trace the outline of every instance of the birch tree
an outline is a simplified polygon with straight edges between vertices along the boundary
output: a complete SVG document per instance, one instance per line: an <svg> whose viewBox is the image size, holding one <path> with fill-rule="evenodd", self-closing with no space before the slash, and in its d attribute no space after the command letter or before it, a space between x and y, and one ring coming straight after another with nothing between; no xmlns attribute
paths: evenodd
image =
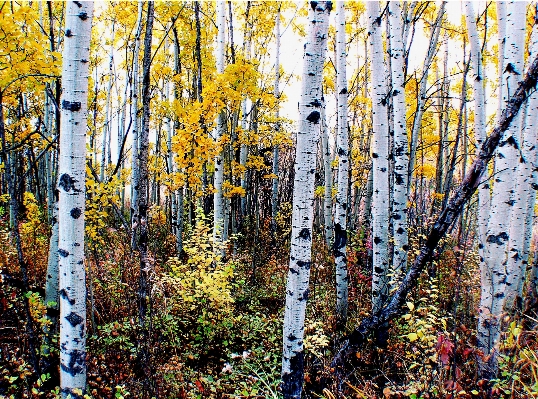
<svg viewBox="0 0 538 399"><path fill-rule="evenodd" d="M273 163L272 170L273 176L271 202L272 228L276 229L276 218L278 210L278 183L279 161L279 145L275 142L273 152ZM278 102L280 97L280 35L281 37L280 28L280 21L281 15L279 6L275 19L275 37L276 41L275 52L275 72L274 95ZM280 117L279 104L277 103L276 109L277 131L280 131L279 115Z"/></svg>
<svg viewBox="0 0 538 399"><path fill-rule="evenodd" d="M348 295L348 275L346 253L347 233L348 187L349 151L348 125L347 121L348 107L346 64L346 51L345 10L343 1L337 1L336 19L336 47L338 108L337 112L338 124L338 129L336 146L338 157L338 177L335 213L334 238L333 248L336 266L337 303L336 304L337 324L340 328L344 327L347 319Z"/></svg>
<svg viewBox="0 0 538 399"><path fill-rule="evenodd" d="M520 128L520 118L516 118L513 122L499 146L494 169L495 178L491 201L491 207L487 230L486 245L487 263L491 273L492 282L490 291L485 293L485 297L480 301L484 307L478 322L488 326L486 342L479 342L479 346L487 355L493 350L500 337L500 320L503 314L505 299L508 290L513 289L506 285L513 271L507 270L508 242L510 238L510 220L506 215L511 215L517 200L513 194L514 184L519 156ZM501 86L502 102L506 107L522 76L526 3L511 2L507 4L506 21L506 30L511 33L504 38L499 36L500 41L505 40L503 71ZM491 360L483 371L483 377L495 375L497 369L496 354L492 353ZM503 19L504 15L499 15L497 19Z"/></svg>
<svg viewBox="0 0 538 399"><path fill-rule="evenodd" d="M223 235L224 219L224 200L222 191L222 187L224 175L224 168L222 150L214 159L215 166L214 179L214 213L213 236L216 241L220 241ZM218 31L216 51L216 67L218 75L224 73L224 60L225 38L225 2L219 0L216 5L217 9L217 27ZM224 110L219 113L217 120L217 125L215 139L218 143L225 133L226 127L226 122Z"/></svg>
<svg viewBox="0 0 538 399"><path fill-rule="evenodd" d="M370 73L372 77L372 92L373 138L371 151L373 176L372 214L373 260L372 295L373 314L376 314L384 305L388 297L388 237L389 203L388 149L389 141L389 136L386 101L387 90L384 78L385 74L380 72L386 70L383 58L383 51L380 2L375 1L366 3L366 8L368 19L369 49L371 62L370 67Z"/></svg>
<svg viewBox="0 0 538 399"><path fill-rule="evenodd" d="M309 14L308 37L304 50L301 99L299 104L300 116L296 152L292 218L291 250L286 292L286 302L283 331L282 390L284 399L300 399L304 377L304 350L303 346L305 314L309 290L309 282L311 259L313 212L316 154L316 148L319 135L322 93L321 82L327 43L328 19L332 6L330 1L310 2Z"/></svg>
<svg viewBox="0 0 538 399"><path fill-rule="evenodd" d="M399 0L388 2L391 51L391 64L392 90L394 137L393 143L394 175L394 188L392 212L392 219L394 235L394 244L393 265L396 281L402 271L406 269L407 261L408 238L407 223L408 182L407 169L409 160L406 121L404 66L405 47L402 40L403 30L402 11Z"/></svg>
<svg viewBox="0 0 538 399"><path fill-rule="evenodd" d="M93 2L84 2L68 1L66 9L66 16L62 71L61 119L59 173L58 189L59 193L59 242L58 247L60 275L59 283L60 311L60 381L62 397L82 398L86 385L86 293L84 259L85 170L87 115L87 101L89 66L89 53L93 7Z"/></svg>

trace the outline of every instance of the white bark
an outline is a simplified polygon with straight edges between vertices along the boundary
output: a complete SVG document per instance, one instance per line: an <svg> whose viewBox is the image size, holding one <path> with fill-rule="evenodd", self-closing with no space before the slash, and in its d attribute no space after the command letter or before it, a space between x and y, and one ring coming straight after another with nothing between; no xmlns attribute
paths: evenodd
<svg viewBox="0 0 538 399"><path fill-rule="evenodd" d="M389 136L386 101L387 89L385 80L386 68L383 58L382 29L380 22L381 11L379 1L367 2L368 28L369 33L370 71L372 78L372 89L373 139L371 151L373 174L372 214L372 232L373 264L372 287L372 296L373 314L377 313L384 305L388 298L388 235L389 209L389 195L388 154Z"/></svg>
<svg viewBox="0 0 538 399"><path fill-rule="evenodd" d="M100 181L104 183L105 175L105 171L107 163L107 159L110 158L111 149L110 147L111 129L111 125L110 121L111 117L110 107L111 105L112 87L113 77L114 43L115 25L115 21L112 22L112 36L109 53L108 87L105 110L105 122L103 130L102 156L100 170Z"/></svg>
<svg viewBox="0 0 538 399"><path fill-rule="evenodd" d="M215 191L214 196L214 213L213 236L216 241L221 241L223 236L224 214L224 200L222 191L222 187L224 175L223 153L221 152L214 158L214 187ZM218 74L222 74L224 70L225 27L225 1L217 1L217 26L218 30L216 54L216 68ZM226 123L224 111L221 111L218 116L215 141L219 141L225 133L226 127Z"/></svg>
<svg viewBox="0 0 538 399"><path fill-rule="evenodd" d="M473 74L474 110L474 133L477 144L477 155L486 136L486 124L484 78L484 72L482 64L482 55L476 22L476 15L474 11L472 2L467 1L465 4L465 14L468 34L471 50L471 61ZM478 212L477 217L481 283L481 300L479 308L479 321L477 329L478 341L483 342L489 341L489 330L484 322L484 317L490 312L491 302L492 278L490 269L485 261L485 251L487 227L490 205L490 186L488 181L480 185L478 189Z"/></svg>
<svg viewBox="0 0 538 399"><path fill-rule="evenodd" d="M73 392L76 388L84 392L86 387L86 293L84 259L85 168L87 116L87 104L90 38L93 9L93 2L78 2L68 1L66 8L65 37L62 70L61 120L59 174L58 188L59 192L59 242L58 246L60 275L59 284L60 308L60 383L63 397L70 395L74 398L83 397Z"/></svg>
<svg viewBox="0 0 538 399"><path fill-rule="evenodd" d="M347 116L348 112L348 105L346 65L346 42L344 1L337 1L336 26L337 83L338 103L337 115L338 119L338 128L336 150L338 157L338 188L336 197L335 218L335 235L333 248L335 257L337 298L336 309L338 326L345 326L347 318L348 296L348 275L346 254L347 234L348 186L349 174L349 145Z"/></svg>
<svg viewBox="0 0 538 399"><path fill-rule="evenodd" d="M532 93L528 103L525 125L522 130L524 137L518 142L522 143L520 157L517 166L517 175L515 195L516 202L513 207L509 233L507 269L507 287L505 301L505 311L511 314L516 307L521 309L524 277L528 260L528 249L532 232L532 223L536 193L533 187L535 183L535 173L533 165L536 165L536 146L537 138L536 129L538 113L538 101L536 93ZM530 46L530 60L538 53L538 26L534 24Z"/></svg>
<svg viewBox="0 0 538 399"><path fill-rule="evenodd" d="M489 334L488 342L478 343L486 352L490 352L499 340L500 334L500 319L503 314L508 278L511 273L507 268L507 256L510 228L508 216L517 203L517 199L513 194L514 184L519 158L519 117L517 117L510 126L499 146L494 168L495 180L492 194L490 215L488 223L486 246L487 263L492 275L492 289L490 293L486 293L484 300L491 296L491 309L482 309L483 316L488 319L478 322L488 324ZM502 95L503 109L507 104L510 96L515 90L522 75L523 67L523 42L524 36L526 3L511 2L507 6L507 31L511 32L506 38L505 50L503 66ZM496 373L495 355L492 359L490 372Z"/></svg>
<svg viewBox="0 0 538 399"><path fill-rule="evenodd" d="M291 245L290 260L286 292L286 303L283 332L282 391L285 399L299 399L301 395L304 371L304 356L303 347L305 312L309 289L309 280L311 261L312 233L316 155L316 150L319 134L322 93L321 82L327 43L328 19L332 4L328 1L310 3L309 12L308 37L305 47L301 98L299 103L300 117L297 139L293 198Z"/></svg>
<svg viewBox="0 0 538 399"><path fill-rule="evenodd" d="M408 181L407 169L409 164L408 145L406 121L406 115L404 69L405 48L402 39L403 24L401 7L399 1L389 1L389 17L391 52L391 66L394 136L393 156L394 160L394 190L392 216L394 243L393 266L395 275L393 279L398 280L400 275L406 269L407 261L408 239L407 221Z"/></svg>

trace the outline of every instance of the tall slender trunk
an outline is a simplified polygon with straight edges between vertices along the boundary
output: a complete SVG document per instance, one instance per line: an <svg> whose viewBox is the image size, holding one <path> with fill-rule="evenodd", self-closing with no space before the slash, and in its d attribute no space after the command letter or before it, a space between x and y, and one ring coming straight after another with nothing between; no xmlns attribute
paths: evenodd
<svg viewBox="0 0 538 399"><path fill-rule="evenodd" d="M60 381L62 397L83 398L74 390L79 390L84 394L86 387L86 293L84 259L85 166L86 146L85 139L87 124L87 102L90 38L93 12L93 2L82 2L68 1L66 11L66 31L63 54L62 80L60 150L58 187L59 195L58 215L59 229L59 241L58 245L60 276L59 283L60 309Z"/></svg>
<svg viewBox="0 0 538 399"><path fill-rule="evenodd" d="M336 197L335 218L334 230L335 234L333 249L336 267L336 282L337 300L336 304L337 324L340 330L344 328L347 320L348 294L348 276L346 252L347 240L348 187L349 151L348 122L348 105L346 63L346 54L345 10L343 1L337 1L336 25L337 81L338 105L337 115L338 121L338 129L336 145L336 152L338 156L338 189Z"/></svg>
<svg viewBox="0 0 538 399"><path fill-rule="evenodd" d="M480 322L488 324L488 342L479 342L479 347L483 349L486 354L493 352L488 365L482 371L483 377L491 377L496 375L498 369L495 348L495 344L499 341L501 329L501 319L503 314L506 294L511 288L507 284L513 271L507 270L508 247L510 228L510 221L507 215L511 215L514 207L519 201L512 195L514 188L514 176L516 176L520 147L520 118L518 117L512 123L506 135L500 143L494 169L495 179L491 201L491 207L487 231L486 245L487 263L492 275L492 285L491 292L487 293L484 302L485 306L484 317ZM526 3L511 2L507 4L506 23L507 29L510 33L506 38L498 37L501 41L506 40L502 73L501 91L503 105L507 106L511 96L517 87L523 68L523 55L525 31L525 17ZM491 305L488 309L486 300L491 296ZM499 20L504 17L499 14Z"/></svg>
<svg viewBox="0 0 538 399"><path fill-rule="evenodd" d="M110 143L111 131L111 113L110 109L111 105L112 85L113 79L114 43L115 26L115 21L112 22L112 36L109 53L108 88L105 109L105 123L103 129L103 135L102 152L100 172L100 181L105 182L105 170L107 165L107 161L110 157L111 151Z"/></svg>
<svg viewBox="0 0 538 399"><path fill-rule="evenodd" d="M405 47L402 38L403 23L401 7L399 1L390 1L389 6L389 17L391 52L392 97L394 132L393 150L394 166L394 190L392 212L392 216L394 243L393 265L396 282L407 266L408 235L407 216L408 188L408 180L407 169L409 161L406 119L404 64Z"/></svg>
<svg viewBox="0 0 538 399"><path fill-rule="evenodd" d="M272 228L274 232L276 228L276 219L278 208L278 184L279 162L279 145L275 141L273 152L273 163L272 172L274 175L272 184L271 207ZM275 70L274 95L278 103L280 96L280 87L279 89L280 74L280 6L275 17L275 40L276 40ZM277 102L276 115L277 124L276 127L276 131L280 132L279 113L279 105Z"/></svg>
<svg viewBox="0 0 538 399"><path fill-rule="evenodd" d="M139 176L140 172L139 167L139 135L138 102L139 57L140 49L140 40L142 29L142 18L143 4L142 0L138 0L138 12L136 33L135 40L135 46L133 56L133 67L131 87L131 108L130 115L132 126L132 132L131 181L131 212L132 234L132 250L136 249L137 245L136 238L139 222L138 204L139 188Z"/></svg>
<svg viewBox="0 0 538 399"><path fill-rule="evenodd" d="M289 270L287 279L286 298L283 332L282 389L283 399L300 399L304 377L304 350L303 346L305 314L309 290L309 281L311 261L313 206L315 176L312 172L315 168L315 157L320 125L320 111L322 96L321 79L327 43L328 19L332 5L331 1L311 2L309 12L308 37L305 47L301 98L299 105L300 117L297 141L293 198L291 248Z"/></svg>
<svg viewBox="0 0 538 399"><path fill-rule="evenodd" d="M214 209L213 236L216 242L222 241L224 234L224 199L222 189L224 175L223 152L221 149L214 160L215 165L214 168ZM224 73L224 60L225 38L225 2L219 1L216 6L217 8L217 25L218 31L216 55L216 67L218 75ZM222 109L217 118L217 125L215 139L218 145L226 130L226 122L225 111Z"/></svg>
<svg viewBox="0 0 538 399"><path fill-rule="evenodd" d="M371 61L370 68L372 79L372 89L371 93L373 113L373 141L371 150L373 174L372 215L373 259L372 296L373 314L379 312L385 304L388 298L389 289L388 268L388 240L389 202L388 157L389 134L387 122L387 111L386 102L387 88L385 83L384 74L379 72L386 70L383 58L383 52L380 3L376 1L367 3L367 7L370 57Z"/></svg>

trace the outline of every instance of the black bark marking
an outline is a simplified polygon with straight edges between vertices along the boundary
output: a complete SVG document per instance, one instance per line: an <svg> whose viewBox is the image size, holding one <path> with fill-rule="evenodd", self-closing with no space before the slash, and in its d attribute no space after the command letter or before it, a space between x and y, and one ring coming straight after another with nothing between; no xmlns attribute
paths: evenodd
<svg viewBox="0 0 538 399"><path fill-rule="evenodd" d="M316 111L314 111L310 113L306 119L310 122L316 124L319 122L320 116L320 112Z"/></svg>
<svg viewBox="0 0 538 399"><path fill-rule="evenodd" d="M374 270L376 274L380 274L384 272L384 269L376 266L375 268L374 266Z"/></svg>
<svg viewBox="0 0 538 399"><path fill-rule="evenodd" d="M308 228L304 228L300 231L299 236L299 238L306 240L310 240L311 239L310 230Z"/></svg>
<svg viewBox="0 0 538 399"><path fill-rule="evenodd" d="M73 305L77 302L73 299L70 299L68 295L66 290L65 289L61 289L59 293L61 298L65 299L72 305Z"/></svg>
<svg viewBox="0 0 538 399"><path fill-rule="evenodd" d="M405 230L401 227L397 229L397 233L399 234L403 234Z"/></svg>
<svg viewBox="0 0 538 399"><path fill-rule="evenodd" d="M504 242L508 241L509 237L507 233L506 232L502 232L497 235L490 235L488 236L486 241L489 243L494 243L498 245L502 245L505 243Z"/></svg>
<svg viewBox="0 0 538 399"><path fill-rule="evenodd" d="M289 271L293 274L299 274L299 271L293 268L289 268Z"/></svg>
<svg viewBox="0 0 538 399"><path fill-rule="evenodd" d="M82 214L82 212L80 208L76 207L77 208L73 208L70 212L71 217L75 219L78 219Z"/></svg>
<svg viewBox="0 0 538 399"><path fill-rule="evenodd" d="M348 93L347 88L343 88L339 93L340 94L346 94Z"/></svg>
<svg viewBox="0 0 538 399"><path fill-rule="evenodd" d="M80 111L81 109L81 102L75 102L77 101L72 102L65 100L63 100L62 103L62 109L64 109L70 111Z"/></svg>
<svg viewBox="0 0 538 399"><path fill-rule="evenodd" d="M65 33L65 36L68 37L72 37L73 35L70 29L67 29Z"/></svg>
<svg viewBox="0 0 538 399"><path fill-rule="evenodd" d="M347 154L346 153L344 149L340 148L338 150L338 154L339 156L343 156Z"/></svg>
<svg viewBox="0 0 538 399"><path fill-rule="evenodd" d="M80 8L82 8L82 4L78 1L74 1L74 5L75 4Z"/></svg>
<svg viewBox="0 0 538 399"><path fill-rule="evenodd" d="M378 158L379 157L377 153L372 153L372 158Z"/></svg>
<svg viewBox="0 0 538 399"><path fill-rule="evenodd" d="M64 318L74 327L83 322L84 320L81 316L73 312L72 312L67 316Z"/></svg>
<svg viewBox="0 0 538 399"><path fill-rule="evenodd" d="M510 206L512 206L517 202L514 200L508 200L510 201L506 201L505 203Z"/></svg>
<svg viewBox="0 0 538 399"><path fill-rule="evenodd" d="M310 5L313 11L314 10L315 10L317 6L318 2L316 1L312 1L311 0Z"/></svg>
<svg viewBox="0 0 538 399"><path fill-rule="evenodd" d="M58 252L60 256L65 257L69 256L70 253L67 251L63 249L58 249Z"/></svg>
<svg viewBox="0 0 538 399"><path fill-rule="evenodd" d="M345 247L347 243L347 231L341 227L340 223L337 223L334 228L335 234L333 246L333 251L337 251Z"/></svg>
<svg viewBox="0 0 538 399"><path fill-rule="evenodd" d="M378 244L384 241L379 237L375 237L374 239L374 243L377 244Z"/></svg>
<svg viewBox="0 0 538 399"><path fill-rule="evenodd" d="M84 21L88 19L88 14L86 12L82 12L78 15L80 19Z"/></svg>
<svg viewBox="0 0 538 399"><path fill-rule="evenodd" d="M69 361L67 365L63 363L61 365L62 370L69 374L73 376L84 373L86 368L86 351L80 351L75 349L68 352L67 354L69 357Z"/></svg>
<svg viewBox="0 0 538 399"><path fill-rule="evenodd" d="M308 299L309 293L309 289L307 288L303 293L302 297L298 299L301 301L307 301Z"/></svg>
<svg viewBox="0 0 538 399"><path fill-rule="evenodd" d="M282 374L282 392L285 398L300 398L300 394L302 390L302 386L304 381L304 353L301 349L301 351L292 353L292 354L289 360L290 364L290 372Z"/></svg>
<svg viewBox="0 0 538 399"><path fill-rule="evenodd" d="M514 147L516 150L519 149L518 143L517 142L513 136L511 136L507 138L506 143Z"/></svg>
<svg viewBox="0 0 538 399"><path fill-rule="evenodd" d="M298 267L303 268L307 270L309 270L311 266L311 262L305 261L297 261L297 263Z"/></svg>
<svg viewBox="0 0 538 399"><path fill-rule="evenodd" d="M315 101L310 102L310 105L314 107L321 107L322 104L321 103L318 99L313 100Z"/></svg>
<svg viewBox="0 0 538 399"><path fill-rule="evenodd" d="M62 174L59 179L59 187L61 187L65 192L69 192L73 189L74 191L75 187L74 185L75 181L69 174Z"/></svg>

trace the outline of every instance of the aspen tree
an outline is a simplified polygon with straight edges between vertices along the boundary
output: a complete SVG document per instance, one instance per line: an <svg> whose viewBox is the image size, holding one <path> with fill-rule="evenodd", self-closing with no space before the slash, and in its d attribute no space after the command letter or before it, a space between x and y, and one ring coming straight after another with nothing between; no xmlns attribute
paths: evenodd
<svg viewBox="0 0 538 399"><path fill-rule="evenodd" d="M130 115L132 127L132 132L131 179L131 212L132 234L132 248L136 249L136 234L139 218L138 210L139 182L139 166L138 159L139 137L138 102L139 57L140 49L140 41L142 30L142 18L143 4L142 0L138 0L138 14L136 28L135 45L133 55L133 68L131 80L131 106Z"/></svg>
<svg viewBox="0 0 538 399"><path fill-rule="evenodd" d="M386 101L387 89L382 71L386 70L383 58L383 52L380 3L375 1L366 3L368 22L370 62L370 72L372 79L372 89L373 139L371 152L373 176L372 212L373 262L372 297L373 313L377 314L384 305L388 297L388 237L389 203L388 152L389 137Z"/></svg>
<svg viewBox="0 0 538 399"><path fill-rule="evenodd" d="M338 108L337 112L338 122L338 128L336 146L336 151L338 155L338 188L336 199L333 249L335 258L336 270L337 304L336 302L337 325L344 328L347 318L348 296L348 275L346 254L347 236L348 189L349 149L348 126L347 118L348 106L346 63L346 51L345 10L343 1L336 1L336 47Z"/></svg>
<svg viewBox="0 0 538 399"><path fill-rule="evenodd" d="M84 259L85 170L87 115L87 104L90 36L93 12L93 2L84 2L68 1L66 9L66 17L62 72L61 121L59 171L58 189L59 193L58 217L59 227L59 242L58 246L60 277L59 281L60 313L60 381L62 397L82 398L86 385L86 293Z"/></svg>
<svg viewBox="0 0 538 399"><path fill-rule="evenodd" d="M394 190L392 212L392 219L394 235L394 243L393 266L396 280L406 268L407 262L408 237L407 226L408 179L407 170L409 160L406 121L404 66L405 47L402 40L403 30L402 12L399 0L388 2L389 10L388 18L390 30L392 91L394 135L393 151L394 165Z"/></svg>
<svg viewBox="0 0 538 399"><path fill-rule="evenodd" d="M299 106L300 116L296 152L292 218L291 248L289 270L287 279L286 298L283 333L282 386L282 394L285 399L300 399L304 377L304 350L303 345L306 304L308 299L311 258L313 212L316 154L316 148L319 136L321 103L322 97L321 79L327 44L328 20L332 5L330 1L310 2L309 12L308 37L305 47L303 60L302 88Z"/></svg>
<svg viewBox="0 0 538 399"><path fill-rule="evenodd" d="M224 200L222 191L222 187L224 175L224 168L222 152L221 150L214 160L215 167L214 178L214 213L213 236L216 241L221 241L223 236L224 218ZM218 31L216 51L216 67L218 75L224 73L224 60L225 38L225 1L217 1L216 5L217 9L217 27ZM219 113L217 120L217 125L215 137L215 141L219 143L226 130L226 122L224 110Z"/></svg>
<svg viewBox="0 0 538 399"><path fill-rule="evenodd" d="M507 216L512 214L512 209L518 202L513 194L514 186L514 177L516 173L519 156L520 128L520 117L514 119L499 147L496 159L494 172L495 178L491 200L491 208L488 223L486 245L487 263L492 275L492 282L491 291L485 293L486 297L481 302L485 306L478 323L484 323L488 325L488 342L479 342L479 346L487 354L493 350L500 337L500 320L503 314L506 294L512 288L507 286L508 279L511 278L512 271L506 269L507 263L510 221ZM511 2L506 5L506 30L511 33L504 38L499 37L500 41L505 40L505 46L501 88L503 108L506 107L522 76L523 66L523 58L526 3ZM496 375L497 370L496 354L493 353L483 375L484 377ZM504 17L499 14L499 20Z"/></svg>

